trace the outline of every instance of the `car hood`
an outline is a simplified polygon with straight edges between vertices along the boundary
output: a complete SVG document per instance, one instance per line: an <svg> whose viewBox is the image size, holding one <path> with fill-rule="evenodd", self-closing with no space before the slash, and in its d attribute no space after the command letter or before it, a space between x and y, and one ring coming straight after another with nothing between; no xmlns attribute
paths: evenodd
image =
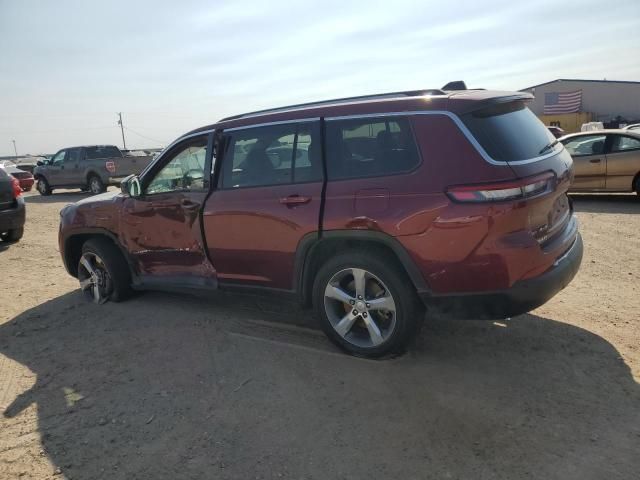
<svg viewBox="0 0 640 480"><path fill-rule="evenodd" d="M121 198L121 192L115 191L111 192L107 192L100 194L91 196L75 202L75 205L80 206L86 206L97 205L115 202Z"/></svg>

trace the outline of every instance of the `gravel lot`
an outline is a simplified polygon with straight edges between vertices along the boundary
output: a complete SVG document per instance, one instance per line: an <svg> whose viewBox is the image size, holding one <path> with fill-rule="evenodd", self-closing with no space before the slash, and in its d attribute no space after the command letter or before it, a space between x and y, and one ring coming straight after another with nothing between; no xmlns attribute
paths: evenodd
<svg viewBox="0 0 640 480"><path fill-rule="evenodd" d="M503 322L460 321L428 319L416 347L404 357L383 361L358 360L338 353L316 329L307 312L281 299L222 293L207 298L153 293L139 295L129 302L99 306L86 302L62 266L57 249L58 210L67 203L81 199L85 194L65 192L46 197L27 193L28 217L25 236L19 244L0 245L0 412L0 478L142 479L267 478L522 479L637 479L640 462L640 199L629 195L574 196L586 248L582 269L571 285L548 304L531 313Z"/></svg>

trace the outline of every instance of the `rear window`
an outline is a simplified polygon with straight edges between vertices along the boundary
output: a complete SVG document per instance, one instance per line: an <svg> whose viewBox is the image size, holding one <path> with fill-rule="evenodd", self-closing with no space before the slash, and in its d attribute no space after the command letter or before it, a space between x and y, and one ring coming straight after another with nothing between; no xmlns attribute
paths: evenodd
<svg viewBox="0 0 640 480"><path fill-rule="evenodd" d="M342 120L329 121L326 126L327 138L327 174L329 180L334 180L363 177L391 175L411 171L421 162L409 122L407 118L391 117L387 118Z"/></svg>
<svg viewBox="0 0 640 480"><path fill-rule="evenodd" d="M86 153L86 159L96 159L117 157L121 157L120 151L117 147L113 146L95 146L93 147L86 147L85 151Z"/></svg>
<svg viewBox="0 0 640 480"><path fill-rule="evenodd" d="M525 106L524 102L510 102L510 103L494 106L461 116L463 122L490 157L497 161L516 161L534 158L551 151L546 147L556 140L553 136L539 119Z"/></svg>

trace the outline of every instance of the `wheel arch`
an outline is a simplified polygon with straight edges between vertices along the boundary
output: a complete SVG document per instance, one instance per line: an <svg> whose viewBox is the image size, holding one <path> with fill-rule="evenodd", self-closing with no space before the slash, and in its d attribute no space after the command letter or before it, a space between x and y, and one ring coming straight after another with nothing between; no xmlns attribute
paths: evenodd
<svg viewBox="0 0 640 480"><path fill-rule="evenodd" d="M63 251L63 260L66 269L70 275L77 277L77 268L82 252L82 247L86 241L96 238L105 238L115 245L121 253L127 264L131 274L131 279L135 278L135 271L130 257L125 249L120 243L116 234L108 230L100 228L77 229L64 238L62 243Z"/></svg>
<svg viewBox="0 0 640 480"><path fill-rule="evenodd" d="M102 182L103 182L103 178L96 170L90 169L85 174L85 179L88 186L91 177L97 177Z"/></svg>
<svg viewBox="0 0 640 480"><path fill-rule="evenodd" d="M419 294L429 294L430 290L420 271L407 251L396 239L385 233L366 230L337 230L323 232L321 236L316 232L305 235L299 243L295 260L295 288L303 305L309 306L311 302L313 281L316 273L326 258L337 251L341 251L345 249L356 250L367 248L388 256L400 266L409 278Z"/></svg>
<svg viewBox="0 0 640 480"><path fill-rule="evenodd" d="M640 171L638 172L637 172L632 182L631 189L633 191L635 190L640 196Z"/></svg>

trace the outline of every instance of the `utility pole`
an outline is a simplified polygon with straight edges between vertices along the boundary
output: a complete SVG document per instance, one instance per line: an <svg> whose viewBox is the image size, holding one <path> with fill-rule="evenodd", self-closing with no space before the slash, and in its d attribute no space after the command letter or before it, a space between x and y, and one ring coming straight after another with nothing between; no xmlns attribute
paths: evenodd
<svg viewBox="0 0 640 480"><path fill-rule="evenodd" d="M117 123L121 128L122 137L123 143L123 149L125 150L127 149L126 144L124 133L124 130L122 118L122 113L120 112L118 113L119 119Z"/></svg>
<svg viewBox="0 0 640 480"><path fill-rule="evenodd" d="M13 145L16 159L17 161L18 155L16 145L16 144L15 140L12 140Z"/></svg>

